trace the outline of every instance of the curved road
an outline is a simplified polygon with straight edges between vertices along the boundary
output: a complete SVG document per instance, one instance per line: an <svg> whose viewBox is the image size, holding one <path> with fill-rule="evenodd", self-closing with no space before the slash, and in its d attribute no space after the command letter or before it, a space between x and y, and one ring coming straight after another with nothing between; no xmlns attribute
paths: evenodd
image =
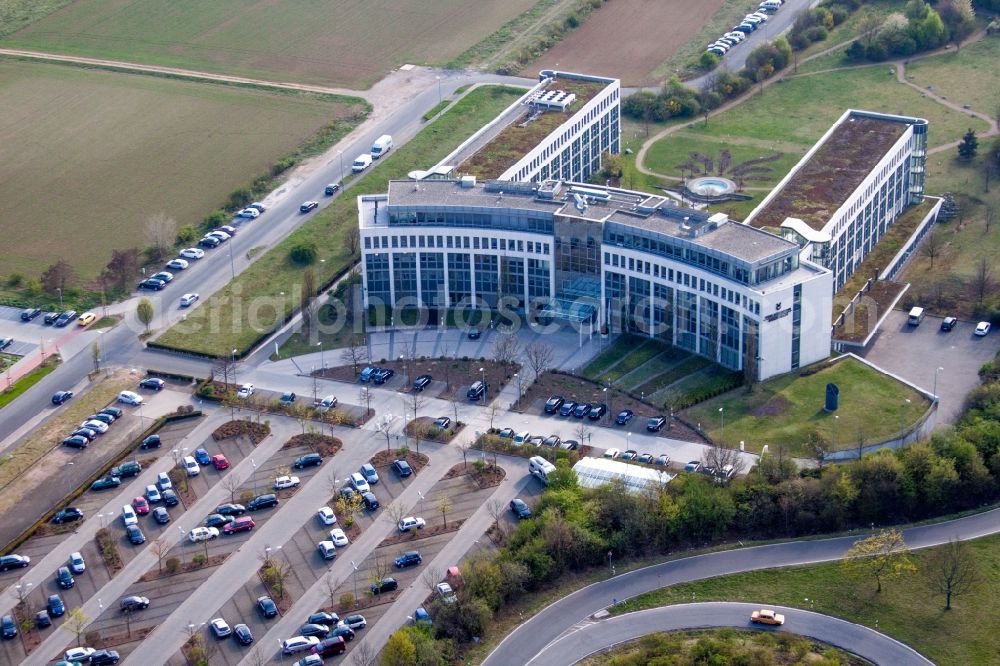
<svg viewBox="0 0 1000 666"><path fill-rule="evenodd" d="M551 644L579 623L612 604L614 599L623 600L668 586L690 581L762 569L840 560L853 543L866 535L787 542L698 555L642 568L583 588L555 602L521 624L503 640L483 662L483 666L505 666L509 664L546 663L535 659ZM909 528L903 531L907 545L912 549L942 544L954 538L967 540L1000 532L1000 508L945 522Z"/></svg>
<svg viewBox="0 0 1000 666"><path fill-rule="evenodd" d="M933 666L932 662L901 642L866 627L810 611L778 606L767 606L785 615L786 621L782 627L767 627L749 623L750 613L762 606L728 601L675 605L630 613L578 627L548 646L533 662L550 666L570 666L590 655L623 642L630 641L655 632L724 627L775 632L787 632L808 637L839 648L876 664Z"/></svg>

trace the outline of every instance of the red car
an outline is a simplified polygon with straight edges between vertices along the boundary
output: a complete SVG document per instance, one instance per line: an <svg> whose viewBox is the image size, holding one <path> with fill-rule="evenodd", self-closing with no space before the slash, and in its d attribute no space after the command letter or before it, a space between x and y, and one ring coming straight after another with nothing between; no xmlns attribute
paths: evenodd
<svg viewBox="0 0 1000 666"><path fill-rule="evenodd" d="M137 515L147 515L150 511L149 505L147 500L143 497L137 497L132 500L132 505Z"/></svg>
<svg viewBox="0 0 1000 666"><path fill-rule="evenodd" d="M226 469L230 467L230 464L228 460L225 456L221 454L216 455L212 456L211 461L215 468L215 469L220 470Z"/></svg>
<svg viewBox="0 0 1000 666"><path fill-rule="evenodd" d="M240 532L252 530L255 524L251 517L247 516L243 516L237 518L233 521L225 525L223 529L223 534L232 534Z"/></svg>

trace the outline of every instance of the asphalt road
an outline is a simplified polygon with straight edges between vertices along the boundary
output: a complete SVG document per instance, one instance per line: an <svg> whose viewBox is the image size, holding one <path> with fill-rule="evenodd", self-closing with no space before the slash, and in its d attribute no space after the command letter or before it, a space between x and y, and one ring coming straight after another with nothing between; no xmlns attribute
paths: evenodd
<svg viewBox="0 0 1000 666"><path fill-rule="evenodd" d="M484 666L504 666L508 664L527 664L536 658L545 648L579 623L618 600L628 599L647 592L684 582L761 569L840 560L858 536L829 539L788 542L719 552L689 557L635 570L586 587L555 602L521 624L499 644L483 663ZM966 540L1000 532L1000 508L978 514L941 523L904 529L906 544L912 549L941 544L955 538Z"/></svg>
<svg viewBox="0 0 1000 666"><path fill-rule="evenodd" d="M750 613L762 606L747 603L711 602L662 607L617 616L581 626L566 634L550 645L530 663L551 666L570 666L590 655L617 644L635 639L654 632L719 627L729 627L774 632L786 632L809 637L842 649L876 664L907 665L929 665L933 663L907 646L892 638L868 628L814 612L794 608L767 606L786 616L785 624L780 627L768 627L749 623Z"/></svg>

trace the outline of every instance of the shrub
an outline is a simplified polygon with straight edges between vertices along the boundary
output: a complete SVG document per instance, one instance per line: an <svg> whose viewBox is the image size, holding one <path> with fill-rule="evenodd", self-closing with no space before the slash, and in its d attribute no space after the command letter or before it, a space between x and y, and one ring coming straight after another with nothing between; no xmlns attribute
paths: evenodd
<svg viewBox="0 0 1000 666"><path fill-rule="evenodd" d="M354 606L355 602L355 597L353 593L348 592L341 595L339 599L339 605L341 610L345 611L350 609Z"/></svg>
<svg viewBox="0 0 1000 666"><path fill-rule="evenodd" d="M197 238L197 232L192 225L188 224L181 227L177 233L176 240L178 244L185 245L189 244Z"/></svg>
<svg viewBox="0 0 1000 666"><path fill-rule="evenodd" d="M699 60L699 67L706 71L714 69L719 64L719 57L714 53L705 50L702 54Z"/></svg>
<svg viewBox="0 0 1000 666"><path fill-rule="evenodd" d="M205 217L202 223L203 228L208 229L214 228L226 224L229 220L229 216L224 211L218 210Z"/></svg>
<svg viewBox="0 0 1000 666"><path fill-rule="evenodd" d="M290 251L289 256L292 262L301 266L313 265L318 257L318 250L316 244L310 241L296 244Z"/></svg>
<svg viewBox="0 0 1000 666"><path fill-rule="evenodd" d="M204 566L207 561L207 557L204 553L200 553L195 555L192 559L193 564L198 567Z"/></svg>
<svg viewBox="0 0 1000 666"><path fill-rule="evenodd" d="M7 286L14 288L20 287L24 281L24 276L18 273L12 273L7 280Z"/></svg>
<svg viewBox="0 0 1000 666"><path fill-rule="evenodd" d="M239 188L231 193L227 201L226 208L227 210L234 211L243 208L248 204L252 202L253 198L252 192L247 188Z"/></svg>
<svg viewBox="0 0 1000 666"><path fill-rule="evenodd" d="M487 463L481 457L474 462L474 467L477 472L482 473L487 466Z"/></svg>
<svg viewBox="0 0 1000 666"><path fill-rule="evenodd" d="M166 559L164 564L167 571L172 574L176 573L179 569L181 563L178 557L170 557Z"/></svg>
<svg viewBox="0 0 1000 666"><path fill-rule="evenodd" d="M283 173L295 165L295 159L290 157L286 157L273 165L271 169L271 176L276 177Z"/></svg>

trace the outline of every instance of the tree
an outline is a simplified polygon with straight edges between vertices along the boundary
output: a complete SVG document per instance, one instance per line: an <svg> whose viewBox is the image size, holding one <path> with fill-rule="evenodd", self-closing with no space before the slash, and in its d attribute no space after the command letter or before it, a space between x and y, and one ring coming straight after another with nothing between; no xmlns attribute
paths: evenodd
<svg viewBox="0 0 1000 666"><path fill-rule="evenodd" d="M535 342L524 348L524 354L527 364L531 369L535 378L536 378L551 366L554 358L554 350L550 345L539 342Z"/></svg>
<svg viewBox="0 0 1000 666"><path fill-rule="evenodd" d="M941 255L944 249L945 242L943 238L938 234L936 229L932 229L925 237L920 247L921 254L930 261L929 269L933 269L935 259Z"/></svg>
<svg viewBox="0 0 1000 666"><path fill-rule="evenodd" d="M341 581L334 576L332 572L330 572L323 578L323 588L329 598L331 608L336 608L337 592L341 585Z"/></svg>
<svg viewBox="0 0 1000 666"><path fill-rule="evenodd" d="M376 431L384 436L386 440L387 452L391 452L391 432L390 432L392 421L388 418L383 418L375 427Z"/></svg>
<svg viewBox="0 0 1000 666"><path fill-rule="evenodd" d="M99 342L95 341L91 346L91 355L95 373L100 370L101 358L101 350Z"/></svg>
<svg viewBox="0 0 1000 666"><path fill-rule="evenodd" d="M222 355L216 358L212 365L211 372L211 377L213 381L220 376L224 384L226 393L229 393L229 386L230 382L235 383L237 374L239 369L239 363L234 359L234 355L231 354L227 355Z"/></svg>
<svg viewBox="0 0 1000 666"><path fill-rule="evenodd" d="M354 333L351 338L349 346L342 351L342 360L352 366L354 374L358 376L360 366L368 362L368 356L366 343L364 335L359 333Z"/></svg>
<svg viewBox="0 0 1000 666"><path fill-rule="evenodd" d="M441 567L429 567L421 574L421 580L430 593L434 593L436 589L437 584L443 580L444 576L444 572Z"/></svg>
<svg viewBox="0 0 1000 666"><path fill-rule="evenodd" d="M374 646L371 642L363 641L352 650L353 663L359 666L375 666L378 660L378 654Z"/></svg>
<svg viewBox="0 0 1000 666"><path fill-rule="evenodd" d="M371 414L372 410L371 411L372 392L369 387L361 387L360 394L361 402L365 405L366 409L366 416Z"/></svg>
<svg viewBox="0 0 1000 666"><path fill-rule="evenodd" d="M747 325L745 332L745 351L743 361L744 382L748 393L752 393L758 377L758 373L757 328L755 324L751 323Z"/></svg>
<svg viewBox="0 0 1000 666"><path fill-rule="evenodd" d="M91 619L86 615L81 607L76 607L69 611L63 623L76 637L78 647L82 645L82 636L85 630Z"/></svg>
<svg viewBox="0 0 1000 666"><path fill-rule="evenodd" d="M169 544L165 542L162 538L155 539L150 546L152 552L157 556L158 562L158 572L162 574L163 566L163 561L170 548Z"/></svg>
<svg viewBox="0 0 1000 666"><path fill-rule="evenodd" d="M950 610L952 597L972 590L980 581L980 573L975 557L966 544L956 538L946 544L932 549L928 552L924 573L931 588L946 596L945 610Z"/></svg>
<svg viewBox="0 0 1000 666"><path fill-rule="evenodd" d="M976 265L976 269L969 284L971 293L975 298L979 307L982 307L985 299L991 294L995 286L992 274L991 262L985 257L981 257Z"/></svg>
<svg viewBox="0 0 1000 666"><path fill-rule="evenodd" d="M844 558L844 567L850 574L875 577L876 585L876 592L881 593L883 582L898 578L904 574L913 572L917 569L912 562L902 534L898 529L883 529L873 536L856 541L847 552Z"/></svg>
<svg viewBox="0 0 1000 666"><path fill-rule="evenodd" d="M975 157L978 150L978 140L974 130L970 128L965 134L958 146L958 152L960 159L968 161Z"/></svg>
<svg viewBox="0 0 1000 666"><path fill-rule="evenodd" d="M148 334L149 331L149 327L154 318L154 308L152 302L146 298L141 298L136 309L137 318L144 326Z"/></svg>
<svg viewBox="0 0 1000 666"><path fill-rule="evenodd" d="M858 22L858 40L866 49L870 47L877 38L878 34L881 29L884 22L883 17L867 9L866 9Z"/></svg>
<svg viewBox="0 0 1000 666"><path fill-rule="evenodd" d="M453 509L453 505L449 497L445 493L441 493L438 498L435 506L442 516L443 526L447 527L447 514Z"/></svg>
<svg viewBox="0 0 1000 666"><path fill-rule="evenodd" d="M360 231L358 225L349 225L345 235L344 243L348 256L354 256L358 254L360 247Z"/></svg>
<svg viewBox="0 0 1000 666"><path fill-rule="evenodd" d="M40 281L44 289L51 294L53 294L60 290L64 290L74 282L76 277L75 272L71 264L60 258L57 262L48 267L40 277Z"/></svg>
<svg viewBox="0 0 1000 666"><path fill-rule="evenodd" d="M292 247L289 253L289 257L293 263L302 266L307 266L313 264L318 257L318 249L316 244L311 241L303 241Z"/></svg>
<svg viewBox="0 0 1000 666"><path fill-rule="evenodd" d="M401 629L392 633L382 651L381 660L381 666L416 666L416 648L405 630Z"/></svg>
<svg viewBox="0 0 1000 666"><path fill-rule="evenodd" d="M948 30L951 40L956 44L956 50L960 50L963 40L975 31L975 14L970 0L940 0L937 4L937 11Z"/></svg>
<svg viewBox="0 0 1000 666"><path fill-rule="evenodd" d="M492 348L492 352L493 360L502 365L510 365L519 356L521 345L516 333L509 331L501 333L494 337Z"/></svg>
<svg viewBox="0 0 1000 666"><path fill-rule="evenodd" d="M715 445L707 449L704 457L704 461L705 466L720 470L728 466L732 467L732 476L738 475L744 469L744 460L738 449L727 448L719 445Z"/></svg>
<svg viewBox="0 0 1000 666"><path fill-rule="evenodd" d="M231 496L231 502L235 503L235 497L240 488L242 481L238 475L231 473L222 479L221 484L220 484L223 489L230 492Z"/></svg>
<svg viewBox="0 0 1000 666"><path fill-rule="evenodd" d="M136 247L124 250L113 250L111 259L106 266L103 275L108 282L112 283L119 289L125 289L129 282L135 278L139 272L139 260L140 252Z"/></svg>
<svg viewBox="0 0 1000 666"><path fill-rule="evenodd" d="M310 266L303 271L303 283L301 299L302 307L303 335L305 336L310 329L312 324L314 314L313 307L316 295L315 278L315 272Z"/></svg>
<svg viewBox="0 0 1000 666"><path fill-rule="evenodd" d="M385 510L386 515L389 517L393 524L397 525L406 514L406 509L401 502L397 501L390 504Z"/></svg>
<svg viewBox="0 0 1000 666"><path fill-rule="evenodd" d="M292 571L291 565L282 558L269 558L262 570L261 574L264 582L268 587L273 595L278 598L284 597L285 593L285 589L284 585Z"/></svg>
<svg viewBox="0 0 1000 666"><path fill-rule="evenodd" d="M162 259L171 250L177 234L177 225L175 220L161 212L152 215L145 220L144 227L146 238L150 243L156 259Z"/></svg>

